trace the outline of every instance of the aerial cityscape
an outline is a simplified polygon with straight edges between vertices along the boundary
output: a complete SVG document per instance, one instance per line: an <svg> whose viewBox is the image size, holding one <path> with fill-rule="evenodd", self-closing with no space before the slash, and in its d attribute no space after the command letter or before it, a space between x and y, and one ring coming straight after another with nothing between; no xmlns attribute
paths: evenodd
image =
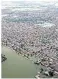
<svg viewBox="0 0 58 79"><path fill-rule="evenodd" d="M2 2L2 7L1 12L2 10L2 14L1 17L2 15L1 29L2 31L1 36L2 50L1 57L2 61L1 59L2 67L2 78L58 78L58 6L58 2L51 2L53 3L47 2L31 2L33 3L26 1L5 1L7 2Z"/></svg>

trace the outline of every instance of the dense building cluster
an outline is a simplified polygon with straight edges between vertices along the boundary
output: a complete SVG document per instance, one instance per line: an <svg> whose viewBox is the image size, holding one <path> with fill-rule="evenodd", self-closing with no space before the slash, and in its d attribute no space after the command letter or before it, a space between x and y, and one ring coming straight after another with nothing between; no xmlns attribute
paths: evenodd
<svg viewBox="0 0 58 79"><path fill-rule="evenodd" d="M45 62L41 63L42 64L48 67L50 63L49 59L50 61L52 58L51 64L52 62L52 65L58 73L58 61L57 63L58 59L58 21L57 23L58 17L58 12L57 8L54 7L56 6L51 7L53 6L49 6L47 7L46 8L42 10L42 8L41 6L41 10L36 11L24 12L26 11L22 12L24 11L18 11L14 12L8 9L6 9L2 10L2 15L5 14L5 16L2 16L2 45L5 45L10 47L14 49L16 52L21 53L27 54L32 56L33 55L34 55L42 60L41 58L43 58L43 61L45 58ZM42 27L41 24L46 22L52 23L54 24L50 27ZM37 64L37 63L38 62L34 63Z"/></svg>

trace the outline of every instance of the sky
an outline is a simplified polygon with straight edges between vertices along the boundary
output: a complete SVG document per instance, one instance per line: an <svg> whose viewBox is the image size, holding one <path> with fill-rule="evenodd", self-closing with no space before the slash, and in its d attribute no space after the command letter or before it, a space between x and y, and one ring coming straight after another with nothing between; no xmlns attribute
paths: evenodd
<svg viewBox="0 0 58 79"><path fill-rule="evenodd" d="M58 0L1 0L3 4L3 1L7 3L5 4L9 4L8 5L13 3L10 1L22 1L27 3L31 2L29 3L39 3L39 2L43 4L44 3L46 2L50 4L54 4L55 2L55 6L58 7Z"/></svg>
<svg viewBox="0 0 58 79"><path fill-rule="evenodd" d="M58 0L1 0L4 1L25 1L34 2L32 1L37 2L41 1L48 2L57 2Z"/></svg>

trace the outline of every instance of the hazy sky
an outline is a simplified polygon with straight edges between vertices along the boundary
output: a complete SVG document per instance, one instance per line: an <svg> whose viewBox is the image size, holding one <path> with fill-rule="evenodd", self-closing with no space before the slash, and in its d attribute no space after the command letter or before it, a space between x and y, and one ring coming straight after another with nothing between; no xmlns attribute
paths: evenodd
<svg viewBox="0 0 58 79"><path fill-rule="evenodd" d="M58 0L1 0L4 1L27 1L34 2L32 1L37 2L41 1L48 2L54 2L58 1Z"/></svg>
<svg viewBox="0 0 58 79"><path fill-rule="evenodd" d="M46 2L50 4L54 4L54 2L56 7L58 7L58 0L2 0L2 1L5 1L7 4L9 4L9 5L13 3L11 1L23 1L25 2L28 3L29 1L30 3L37 3L40 2L43 3L43 2L45 3ZM10 1L9 3L8 1ZM7 2L6 1L7 1ZM2 2L3 3L3 2Z"/></svg>

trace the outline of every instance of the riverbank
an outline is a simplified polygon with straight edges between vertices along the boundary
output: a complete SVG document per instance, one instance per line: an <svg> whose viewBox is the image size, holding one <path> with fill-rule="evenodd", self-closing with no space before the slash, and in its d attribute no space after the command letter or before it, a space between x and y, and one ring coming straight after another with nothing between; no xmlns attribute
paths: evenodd
<svg viewBox="0 0 58 79"><path fill-rule="evenodd" d="M2 62L2 78L35 78L36 75L38 70L41 68L35 65L34 64L34 63L25 57L19 54L20 55L16 54L16 52L8 47L3 46L2 49L2 53L5 54L6 58L7 56L7 60L4 62Z"/></svg>
<svg viewBox="0 0 58 79"><path fill-rule="evenodd" d="M44 74L46 71L48 72L47 69L48 67L50 67L49 65L48 59L49 57L47 57L47 60L42 58L42 60L40 61L40 64L35 64L34 62L36 62L37 61L39 63L40 58L37 57L36 59L35 55L34 55L31 57L30 55L27 59L27 55L26 54L25 55L24 54L21 54L19 53L19 54L15 52L15 50L13 50L12 48L6 46L2 46L2 54L4 54L7 57L7 60L5 62L2 62L2 78L14 78L15 77L15 78L22 78L23 77L23 78L35 78L35 77L38 77L38 74L40 78L50 78L50 76L47 76ZM57 71L54 71L56 74L54 74L53 79L54 77L58 77L58 74L57 74L58 72ZM44 73L41 72L41 69L43 69L43 71ZM41 72L39 75L37 72ZM53 60L51 60L51 64ZM51 67L53 66L53 63ZM45 65L45 64L47 64ZM38 60L38 61L37 60ZM47 62L48 62L48 63ZM57 69L56 69L57 70ZM10 75L9 75L10 74Z"/></svg>

